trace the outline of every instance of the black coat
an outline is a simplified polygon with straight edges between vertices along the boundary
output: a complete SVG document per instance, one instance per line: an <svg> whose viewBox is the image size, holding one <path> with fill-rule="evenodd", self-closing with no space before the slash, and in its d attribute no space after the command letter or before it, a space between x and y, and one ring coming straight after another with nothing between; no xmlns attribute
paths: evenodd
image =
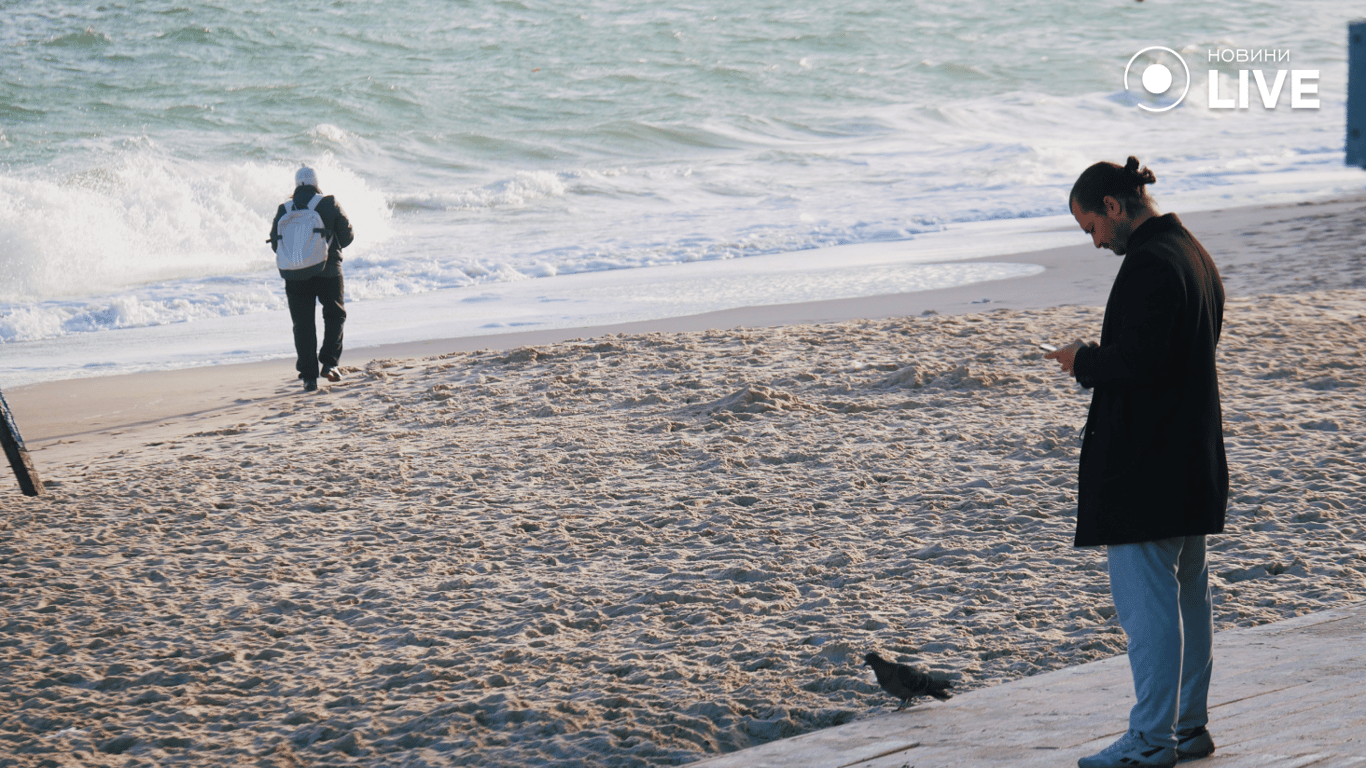
<svg viewBox="0 0 1366 768"><path fill-rule="evenodd" d="M1214 352L1222 327L1224 293L1218 270L1205 250L1173 213L1147 220L1131 233L1124 259L1107 302L1099 345L1084 346L1076 355L1074 369L1079 384L1094 389L1080 455L1076 546L1123 544L1222 532L1229 486Z"/></svg>
<svg viewBox="0 0 1366 768"><path fill-rule="evenodd" d="M341 275L342 248L350 245L353 241L353 232L350 222L333 196L323 196L316 209L330 235L328 261L321 276L336 277ZM294 191L292 199L296 208L305 208L319 190L311 185L299 185ZM285 205L280 204L271 226L269 241L273 251L277 249L280 239L278 228L279 221L286 214Z"/></svg>

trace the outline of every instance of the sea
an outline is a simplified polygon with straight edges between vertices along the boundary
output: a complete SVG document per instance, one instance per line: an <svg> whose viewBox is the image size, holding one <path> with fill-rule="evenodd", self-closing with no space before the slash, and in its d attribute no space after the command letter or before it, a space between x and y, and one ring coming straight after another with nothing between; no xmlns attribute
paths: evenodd
<svg viewBox="0 0 1366 768"><path fill-rule="evenodd" d="M108 0L102 2L0 1L0 388L75 377L252 361L293 355L284 291L266 239L274 212L292 190L295 169L307 163L353 222L355 241L345 252L348 347L672 317L719 309L922 290L1021 276L1037 267L963 260L1088 242L1067 213L1065 196L1077 174L1092 162L1137 156L1159 175L1151 191L1165 211L1341 197L1366 189L1366 172L1344 165L1348 22L1366 11L1342 0L1050 0L931 2L924 0L690 0L673 4L635 0ZM1292 106L1291 76L1268 107L1254 79L1249 107L1210 108L1210 78L1221 100L1238 95L1240 70L1297 71L1299 107ZM1146 73L1161 55L1174 86L1150 93Z"/></svg>

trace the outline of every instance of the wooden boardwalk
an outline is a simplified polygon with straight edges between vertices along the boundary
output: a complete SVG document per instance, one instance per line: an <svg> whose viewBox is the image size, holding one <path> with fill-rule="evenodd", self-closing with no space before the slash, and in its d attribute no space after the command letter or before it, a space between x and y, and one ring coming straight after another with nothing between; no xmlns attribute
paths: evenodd
<svg viewBox="0 0 1366 768"><path fill-rule="evenodd" d="M1134 700L1126 655L961 694L947 703L934 702L690 764L692 768L947 768L1075 766L1078 758L1103 749L1127 728L1127 714ZM1193 768L1366 768L1366 601L1255 628L1230 630L1216 634L1210 730L1218 748L1208 759L1181 764Z"/></svg>

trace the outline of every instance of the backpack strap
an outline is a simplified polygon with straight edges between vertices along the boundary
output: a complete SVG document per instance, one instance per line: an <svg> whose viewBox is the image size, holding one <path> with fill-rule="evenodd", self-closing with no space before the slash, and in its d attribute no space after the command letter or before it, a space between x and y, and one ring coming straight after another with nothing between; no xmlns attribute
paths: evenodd
<svg viewBox="0 0 1366 768"><path fill-rule="evenodd" d="M307 205L308 209L316 213L316 208L324 198L320 193L316 193ZM315 228L314 232L323 236L326 241L330 244L332 239L331 233L325 228Z"/></svg>

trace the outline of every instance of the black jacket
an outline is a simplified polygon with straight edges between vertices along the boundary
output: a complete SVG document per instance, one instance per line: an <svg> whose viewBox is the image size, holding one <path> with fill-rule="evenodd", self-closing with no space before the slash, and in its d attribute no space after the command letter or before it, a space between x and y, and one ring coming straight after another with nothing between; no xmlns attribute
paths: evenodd
<svg viewBox="0 0 1366 768"><path fill-rule="evenodd" d="M1217 533L1223 529L1228 491L1228 480L1215 358L1222 322L1224 294L1220 276L1208 253L1172 213L1145 221L1130 235L1126 254L1107 302L1099 345L1084 346L1076 355L1074 369L1078 383L1093 390L1080 458L1076 546L1120 544Z"/></svg>
<svg viewBox="0 0 1366 768"><path fill-rule="evenodd" d="M351 225L345 214L332 195L323 196L316 209L329 233L329 252L327 265L321 275L327 277L337 277L341 275L342 249L353 243L353 233ZM292 199L296 208L305 208L319 190L311 185L299 185L294 191ZM279 222L286 212L283 202L278 208L271 226L269 241L273 251L277 249L280 239L278 229Z"/></svg>

